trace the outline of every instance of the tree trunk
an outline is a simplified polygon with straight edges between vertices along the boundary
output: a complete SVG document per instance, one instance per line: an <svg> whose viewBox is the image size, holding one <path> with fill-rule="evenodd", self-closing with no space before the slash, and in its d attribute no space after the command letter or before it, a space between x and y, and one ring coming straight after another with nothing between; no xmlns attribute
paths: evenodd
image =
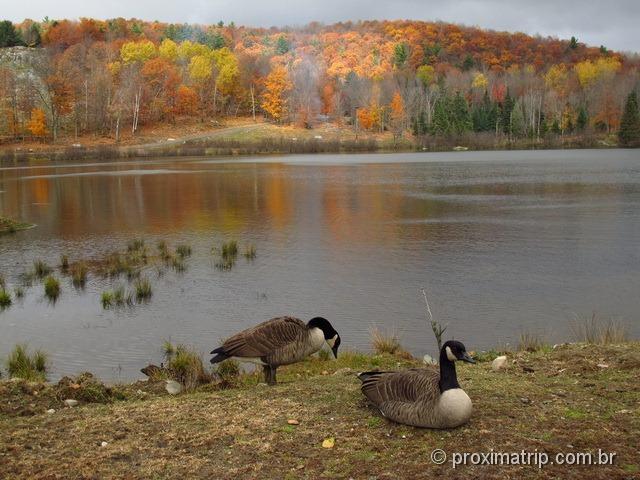
<svg viewBox="0 0 640 480"><path fill-rule="evenodd" d="M254 88L253 83L250 88L252 105L252 115L254 123L256 122L255 103Z"/></svg>

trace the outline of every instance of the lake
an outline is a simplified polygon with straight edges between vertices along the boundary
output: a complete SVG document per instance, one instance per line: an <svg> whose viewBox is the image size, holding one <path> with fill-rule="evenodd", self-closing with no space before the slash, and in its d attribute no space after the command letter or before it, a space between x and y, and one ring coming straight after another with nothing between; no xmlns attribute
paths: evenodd
<svg viewBox="0 0 640 480"><path fill-rule="evenodd" d="M426 286L435 318L448 326L446 337L460 339L473 351L508 343L514 346L523 331L541 335L551 343L572 340L571 322L574 315L620 319L634 336L640 334L640 154L639 150L570 150L289 156L229 158L190 158L108 162L54 164L44 160L0 168L0 213L36 224L36 228L0 237L0 270L11 287L20 284L20 276L38 257L56 266L64 252L73 260L95 258L125 246L132 238L143 237L152 251L159 240L192 245L193 253L183 274L169 270L160 276L154 267L143 273L153 284L153 296L149 304L104 310L100 301L101 292L128 281L91 275L85 290L75 290L69 278L61 275L62 293L55 305L45 300L41 283L27 289L25 297L0 313L0 359L18 342L50 352L54 378L87 370L108 381L142 378L139 368L161 361L163 340L189 344L205 354L232 333L275 316L290 314L306 320L318 315L328 318L341 334L343 348L369 350L372 327L398 333L404 346L416 355L435 354L435 340L426 319L421 289ZM212 248L236 238L241 248L253 243L258 254L252 263L240 257L232 270L219 271Z"/></svg>

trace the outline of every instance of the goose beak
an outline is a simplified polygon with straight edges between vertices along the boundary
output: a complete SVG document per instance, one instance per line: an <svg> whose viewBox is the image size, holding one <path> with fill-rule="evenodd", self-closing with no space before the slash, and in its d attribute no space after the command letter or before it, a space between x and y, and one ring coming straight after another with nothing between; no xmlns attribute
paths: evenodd
<svg viewBox="0 0 640 480"><path fill-rule="evenodd" d="M460 360L464 361L465 362L474 364L477 362L465 351L463 354L462 358Z"/></svg>

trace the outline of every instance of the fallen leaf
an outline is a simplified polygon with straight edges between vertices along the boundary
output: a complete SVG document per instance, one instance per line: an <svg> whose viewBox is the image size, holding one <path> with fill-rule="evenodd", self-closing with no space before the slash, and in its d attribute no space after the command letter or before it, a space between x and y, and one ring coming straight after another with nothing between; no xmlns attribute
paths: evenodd
<svg viewBox="0 0 640 480"><path fill-rule="evenodd" d="M328 438L326 438L322 443L322 447L325 448L329 449L334 447L335 443L335 439L332 437Z"/></svg>
<svg viewBox="0 0 640 480"><path fill-rule="evenodd" d="M299 425L299 421L294 419L288 419L287 422L290 425Z"/></svg>

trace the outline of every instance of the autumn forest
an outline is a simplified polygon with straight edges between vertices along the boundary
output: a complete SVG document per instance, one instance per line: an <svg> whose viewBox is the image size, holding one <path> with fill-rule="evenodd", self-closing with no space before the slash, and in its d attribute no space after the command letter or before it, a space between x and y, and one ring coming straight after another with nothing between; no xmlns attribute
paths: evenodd
<svg viewBox="0 0 640 480"><path fill-rule="evenodd" d="M170 24L121 19L103 21L83 18L78 21L69 20L13 23L0 22L0 119L0 144L27 141L57 142L89 134L119 141L124 132L134 137L141 127L163 123L178 126L184 122L209 122L241 117L312 129L328 122L368 136L385 132L394 138L420 139L438 137L458 139L472 136L509 141L524 138L540 141L550 137L586 136L633 146L640 135L636 92L639 84L639 57L585 45L575 38L564 40L493 31L438 22L398 21L345 22L332 25L311 24L298 28L251 28L228 24L206 25Z"/></svg>

